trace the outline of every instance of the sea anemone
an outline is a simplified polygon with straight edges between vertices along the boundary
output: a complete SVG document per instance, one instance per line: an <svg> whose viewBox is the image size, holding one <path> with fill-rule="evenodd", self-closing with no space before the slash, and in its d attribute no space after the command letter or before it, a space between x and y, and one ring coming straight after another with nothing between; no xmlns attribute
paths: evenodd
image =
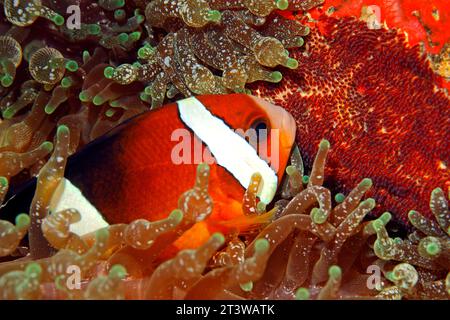
<svg viewBox="0 0 450 320"><path fill-rule="evenodd" d="M338 19L322 16L313 29L291 18L286 12L310 10L323 0L231 1L226 0L120 1L76 1L83 13L80 26L74 28L62 15L73 2L22 1L18 8L13 1L5 0L0 23L0 112L0 205L9 199L7 192L36 175L38 184L28 213L16 212L15 220L0 220L0 299L448 299L450 294L449 202L444 188L448 188L448 116L449 95L443 88L449 61L444 54L435 57L431 66L418 47L411 47L404 35L395 30L366 28L366 23L349 18ZM82 147L136 115L184 96L208 93L246 92L250 91L290 110L297 119L299 148L294 151L276 202L266 210L275 214L269 223L257 225L244 233L214 234L198 248L168 253L167 249L200 219L208 219L212 203L208 190L209 166L199 164L193 188L180 195L179 206L159 221L141 219L104 228L81 237L69 230L81 217L75 208L49 213L55 190L64 175L67 159ZM256 197L262 178L255 172L243 199L243 212L248 215L265 214L266 208Z"/></svg>
<svg viewBox="0 0 450 320"><path fill-rule="evenodd" d="M299 61L299 68L284 73L284 79L278 85L258 84L252 87L253 93L283 107L293 115L297 124L297 140L307 167L311 167L315 153L313 146L324 137L341 152L331 155L327 172L329 188L348 194L355 184L365 177L371 177L375 187L368 193L378 202L373 214L379 215L389 210L396 221L408 227L408 211L415 209L428 218L433 216L427 205L430 194L437 186L444 190L450 187L450 179L448 167L450 145L445 133L450 132L450 119L447 115L450 98L441 85L444 80L433 72L427 59L416 46L410 47L403 34L394 29L368 29L365 23L350 17L339 19L322 16L318 22L318 27L312 30L305 48L292 50L291 55Z"/></svg>
<svg viewBox="0 0 450 320"><path fill-rule="evenodd" d="M180 251L175 257L162 258L161 253L197 220L198 206L204 207L207 203L189 200L207 192L209 167L205 164L198 165L196 185L180 198L180 209L176 209L165 219L153 222L141 219L127 224L112 225L81 238L69 231L69 226L80 218L76 210L67 210L43 217L41 228L35 231L28 215L19 215L15 226L2 221L2 233L9 236L1 238L0 246L3 256L16 252L19 241L30 228L30 255L0 265L0 293L4 299L60 299L64 298L109 299L127 298L140 299L185 299L246 298L250 299L275 298L279 299L396 298L448 298L443 277L448 266L448 236L434 224L414 213L409 215L421 232L429 236L417 241L416 252L402 250L407 242L388 238L385 228L391 217L387 212L376 220L364 221L364 217L376 206L374 199L361 200L372 184L370 179L363 179L348 196L337 195L333 201L330 191L323 187L325 162L330 146L327 140L322 140L310 174L303 176L302 162L298 152L293 154L282 192L282 199L275 204L277 213L273 222L251 233L226 237L217 232L200 248ZM70 141L70 131L63 126L58 129L57 144L50 160L42 170L34 200L34 209L46 208L54 185L62 175ZM448 228L448 205L441 192L433 193L431 205L438 219ZM46 244L58 251L53 256L32 261L37 244L42 251ZM367 286L370 275L366 271L369 266L379 266L385 273L379 275L376 286ZM81 285L75 288L68 287L73 267L80 272ZM245 199L256 199L255 188L248 188ZM391 271L386 266L395 261L408 261L394 266ZM33 222L41 210L33 210L31 216ZM432 260L432 264L424 265L419 258ZM250 185L261 183L256 174ZM416 271L413 264L426 270Z"/></svg>

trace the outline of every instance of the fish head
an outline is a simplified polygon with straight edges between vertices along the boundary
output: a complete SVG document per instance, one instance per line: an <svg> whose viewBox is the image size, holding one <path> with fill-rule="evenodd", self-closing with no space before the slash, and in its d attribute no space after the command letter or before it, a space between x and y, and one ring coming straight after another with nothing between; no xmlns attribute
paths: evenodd
<svg viewBox="0 0 450 320"><path fill-rule="evenodd" d="M291 114L284 109L258 97L244 94L230 94L228 95L217 95L201 96L196 98L216 117L221 119L233 132L245 140L250 147L256 152L257 157L263 161L258 162L255 158L248 155L244 146L241 150L238 143L232 144L227 153L235 158L240 171L246 171L241 179L233 172L233 168L227 168L241 183L244 188L248 187L251 175L257 172L261 174L263 182L259 195L263 202L268 203L272 200L283 175L295 140L296 124ZM226 148L227 141L225 134L218 138L219 148Z"/></svg>

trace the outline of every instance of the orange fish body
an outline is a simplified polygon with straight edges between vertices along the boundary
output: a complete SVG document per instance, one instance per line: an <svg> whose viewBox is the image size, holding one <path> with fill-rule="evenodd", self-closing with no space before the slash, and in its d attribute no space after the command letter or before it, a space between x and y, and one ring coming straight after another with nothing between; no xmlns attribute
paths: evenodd
<svg viewBox="0 0 450 320"><path fill-rule="evenodd" d="M268 133L265 147L270 150L274 142L279 145L277 154L267 154L265 160L276 160L277 168L273 171L277 185L281 179L295 138L295 124L293 118L283 109L248 95L233 94L224 96L204 96L182 100L192 102L195 106L186 105L181 109L182 102L172 103L160 109L139 116L88 147L73 159L66 168L66 178L79 189L109 224L126 223L142 218L152 221L166 218L171 211L177 208L180 195L193 187L196 176L196 168L200 162L210 162L210 172L208 192L213 201L213 211L207 219L196 224L181 237L175 244L179 249L195 247L201 244L215 231L226 233L231 231L230 223L224 223L243 216L242 201L247 185L243 185L233 174L239 176L241 172L240 164L234 166L233 159L239 159L240 154L233 155L234 147L227 149L226 138L217 134L215 125L220 124L217 128L230 129L230 138L237 139L231 131L238 129L244 132L262 123L269 129L277 129L276 142ZM228 168L215 159L222 149L229 150L223 155L235 168ZM192 109L198 107L203 117L198 122L191 120L198 115ZM196 135L195 128L203 132L205 142ZM242 232L247 227L240 224L239 228ZM214 124L208 124L210 116ZM275 190L270 190L272 198ZM216 155L210 150L216 150Z"/></svg>

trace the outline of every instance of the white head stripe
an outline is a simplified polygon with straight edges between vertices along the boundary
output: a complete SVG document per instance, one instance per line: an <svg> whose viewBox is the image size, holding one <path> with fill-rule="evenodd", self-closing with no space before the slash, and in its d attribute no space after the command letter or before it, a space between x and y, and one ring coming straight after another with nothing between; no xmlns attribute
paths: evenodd
<svg viewBox="0 0 450 320"><path fill-rule="evenodd" d="M249 185L253 174L258 172L262 175L263 181L263 187L259 195L261 201L267 204L273 199L277 188L277 176L267 163L259 157L255 149L243 138L232 130L219 118L213 115L200 101L193 97L191 97L177 102L182 121L205 143L216 160L217 164L228 170L240 183L246 189Z"/></svg>
<svg viewBox="0 0 450 320"><path fill-rule="evenodd" d="M90 203L88 199L84 197L81 191L67 179L63 178L58 186L57 190L51 200L50 208L52 212L57 212L68 209L74 209L78 210L81 216L81 220L78 222L70 225L70 231L80 236L84 235L105 227L109 225L104 219L99 211Z"/></svg>

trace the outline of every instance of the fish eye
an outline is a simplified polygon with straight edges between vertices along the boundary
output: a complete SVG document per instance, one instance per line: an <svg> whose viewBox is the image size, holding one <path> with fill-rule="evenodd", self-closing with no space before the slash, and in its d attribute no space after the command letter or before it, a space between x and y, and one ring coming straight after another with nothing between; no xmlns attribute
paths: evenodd
<svg viewBox="0 0 450 320"><path fill-rule="evenodd" d="M266 120L262 119L258 119L252 123L251 128L255 130L257 135L259 135L261 129L262 130L268 130L269 128L269 126Z"/></svg>

